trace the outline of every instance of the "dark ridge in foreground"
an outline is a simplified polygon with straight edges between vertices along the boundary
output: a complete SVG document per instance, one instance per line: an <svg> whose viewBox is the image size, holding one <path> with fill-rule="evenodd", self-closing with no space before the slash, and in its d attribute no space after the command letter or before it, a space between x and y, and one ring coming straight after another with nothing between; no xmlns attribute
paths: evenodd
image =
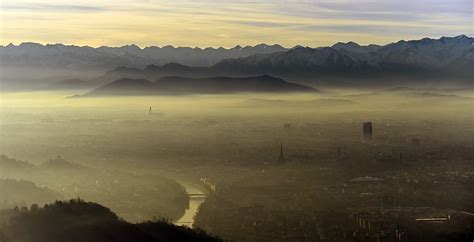
<svg viewBox="0 0 474 242"><path fill-rule="evenodd" d="M314 92L318 90L303 85L287 82L281 79L266 75L259 76L238 78L234 77L220 77L198 78L189 78L176 76L164 77L154 82L144 79L123 78L95 89L81 96L83 96L140 95L157 95L180 94L215 94L238 93L252 92L273 93L302 92Z"/></svg>
<svg viewBox="0 0 474 242"><path fill-rule="evenodd" d="M24 208L1 212L0 218L8 217L10 222L0 221L0 239L3 242L62 242L66 241L71 242L129 242L133 241L148 242L168 242L195 241L202 242L221 241L208 235L203 231L198 231L183 227L175 226L164 221L148 222L137 224L132 224L122 220L109 209L98 204L90 202L86 202L80 199L74 199L67 202L58 201L40 208L33 204L30 209Z"/></svg>

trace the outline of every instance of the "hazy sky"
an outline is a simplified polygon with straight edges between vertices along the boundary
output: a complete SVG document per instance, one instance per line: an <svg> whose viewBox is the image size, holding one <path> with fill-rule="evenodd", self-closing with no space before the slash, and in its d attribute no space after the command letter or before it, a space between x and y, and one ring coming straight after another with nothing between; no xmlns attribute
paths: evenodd
<svg viewBox="0 0 474 242"><path fill-rule="evenodd" d="M363 44L374 43L382 44L402 39L410 39L426 37L452 36L462 34L474 36L473 18L474 0L366 0L360 1L338 0L307 1L287 0L242 0L236 1L222 0L88 0L0 0L0 10L1 44L5 45L11 42L16 44L29 41L44 43L59 43L96 46L105 45L117 46L134 43L142 47L152 45L160 46L170 44L178 46L217 46L254 45L262 42L270 44L277 43L287 46L301 45L314 46L329 45L339 41L355 41Z"/></svg>

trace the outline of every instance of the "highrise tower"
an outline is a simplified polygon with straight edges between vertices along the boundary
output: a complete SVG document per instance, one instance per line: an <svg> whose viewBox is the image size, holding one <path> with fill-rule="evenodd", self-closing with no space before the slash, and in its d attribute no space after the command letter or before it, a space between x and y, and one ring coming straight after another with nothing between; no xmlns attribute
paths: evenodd
<svg viewBox="0 0 474 242"><path fill-rule="evenodd" d="M363 125L363 141L368 141L372 139L373 130L372 123L373 122L364 122Z"/></svg>
<svg viewBox="0 0 474 242"><path fill-rule="evenodd" d="M286 162L285 161L283 150L283 146L281 141L280 154L278 161L280 163Z"/></svg>

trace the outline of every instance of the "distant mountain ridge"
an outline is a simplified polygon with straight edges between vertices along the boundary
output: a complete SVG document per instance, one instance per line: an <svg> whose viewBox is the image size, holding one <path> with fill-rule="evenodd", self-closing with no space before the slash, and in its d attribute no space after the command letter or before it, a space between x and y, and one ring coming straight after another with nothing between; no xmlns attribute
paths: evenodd
<svg viewBox="0 0 474 242"><path fill-rule="evenodd" d="M261 44L254 46L237 46L228 49L224 48L208 48L174 47L170 45L162 47L153 46L141 48L133 44L119 47L112 47L104 46L96 48L85 46L80 46L57 44L49 44L45 45L29 42L18 45L8 44L10 45L0 47L0 65L7 66L35 66L55 68L68 68L72 69L91 68L104 68L109 69L121 66L137 67L142 68L151 64L162 65L171 62L176 62L182 64L196 66L207 66L212 65L223 59L249 56L255 54L263 54L289 50L279 45L271 45Z"/></svg>
<svg viewBox="0 0 474 242"><path fill-rule="evenodd" d="M401 41L383 46L372 45L362 46L352 42L346 43L339 43L331 47L309 48L298 48L283 52L268 54L258 54L248 57L224 60L216 64L214 68L227 71L234 70L249 72L253 74L263 73L271 75L276 74L291 76L308 76L315 77L328 75L335 76L402 75L436 75L443 74L469 78L474 76L473 68L474 64L474 38L462 35L455 37L443 37L439 39L432 39L426 38L419 40Z"/></svg>
<svg viewBox="0 0 474 242"><path fill-rule="evenodd" d="M227 59L221 61L210 67L193 67L175 63L167 64L162 66L150 65L144 69L118 68L107 73L98 80L105 82L120 78L158 78L171 75L203 77L212 76L232 76L237 77L259 75L269 75L290 80L313 82L324 82L341 83L348 80L348 85L362 85L368 83L372 80L376 80L380 83L390 80L410 79L422 82L426 80L444 82L448 80L458 79L470 83L474 78L474 38L462 35L455 37L443 37L439 39L432 39L426 38L419 40L401 41L383 46L373 45L361 46L353 42L343 43L338 43L330 47L311 48L307 47L298 47L282 52L277 52L266 54L256 54L246 57Z"/></svg>
<svg viewBox="0 0 474 242"><path fill-rule="evenodd" d="M420 83L451 84L455 87L456 83L474 85L474 38L463 35L452 37L442 37L438 39L425 38L417 40L403 40L385 45L360 45L354 42L337 43L329 47L314 48L298 46L288 49L278 45L262 45L242 47L238 46L230 49L175 47L169 46L140 48L135 45L116 47L101 47L97 48L87 47L67 46L59 44L45 46L33 43L25 43L18 46L10 45L0 48L0 66L5 70L1 80L13 80L9 75L13 76L23 74L14 68L8 67L32 67L65 68L69 70L86 70L77 72L74 78L86 79L91 86L98 86L123 78L155 80L168 76L178 76L194 78L200 78L220 76L242 77L268 75L310 85L344 85L348 86L361 85L371 86L375 85L386 86L410 85ZM50 73L46 71L46 77L44 73L29 75L37 78L33 84L48 80ZM90 73L87 68L98 70L95 75L105 74L97 78L79 76ZM22 78L28 78L25 72Z"/></svg>

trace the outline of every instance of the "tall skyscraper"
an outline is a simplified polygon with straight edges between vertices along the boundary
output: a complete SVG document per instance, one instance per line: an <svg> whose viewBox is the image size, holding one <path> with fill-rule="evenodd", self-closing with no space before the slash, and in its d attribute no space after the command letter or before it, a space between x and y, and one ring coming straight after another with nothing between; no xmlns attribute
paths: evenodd
<svg viewBox="0 0 474 242"><path fill-rule="evenodd" d="M372 139L373 131L372 122L364 122L363 125L363 139L364 141L368 141Z"/></svg>

